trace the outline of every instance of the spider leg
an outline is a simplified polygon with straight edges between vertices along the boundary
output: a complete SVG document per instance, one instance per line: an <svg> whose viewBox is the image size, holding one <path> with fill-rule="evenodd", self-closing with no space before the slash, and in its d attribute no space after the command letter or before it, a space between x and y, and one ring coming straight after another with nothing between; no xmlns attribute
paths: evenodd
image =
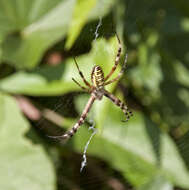
<svg viewBox="0 0 189 190"><path fill-rule="evenodd" d="M81 88L85 91L88 92L90 92L89 89L86 88L79 84L79 82L78 82L73 78L71 79Z"/></svg>
<svg viewBox="0 0 189 190"><path fill-rule="evenodd" d="M61 139L67 139L73 136L84 122L85 118L86 118L88 113L96 98L94 95L91 95L90 100L89 98L88 102L85 107L80 118L76 124L69 130L64 134L60 136L50 136L53 138L58 139L56 138Z"/></svg>
<svg viewBox="0 0 189 190"><path fill-rule="evenodd" d="M89 83L89 81L88 83L80 69L79 68L79 67L75 58L74 57L74 61L78 70L79 74L83 80L85 84L89 87L91 87L91 85Z"/></svg>
<svg viewBox="0 0 189 190"><path fill-rule="evenodd" d="M108 98L115 104L120 107L126 116L126 118L125 122L128 121L133 114L132 113L128 108L126 104L125 104L119 99L112 94L105 90L104 91L104 95Z"/></svg>
<svg viewBox="0 0 189 190"><path fill-rule="evenodd" d="M112 74L113 74L116 69L118 64L119 64L120 57L121 55L122 47L121 42L117 34L116 35L118 42L118 46L119 44L117 55L115 61L115 63L110 72L105 78L104 81L108 80Z"/></svg>
<svg viewBox="0 0 189 190"><path fill-rule="evenodd" d="M111 80L104 83L104 86L112 83L120 79L124 72L126 68L127 58L127 54L126 54L124 63L120 72L117 77Z"/></svg>

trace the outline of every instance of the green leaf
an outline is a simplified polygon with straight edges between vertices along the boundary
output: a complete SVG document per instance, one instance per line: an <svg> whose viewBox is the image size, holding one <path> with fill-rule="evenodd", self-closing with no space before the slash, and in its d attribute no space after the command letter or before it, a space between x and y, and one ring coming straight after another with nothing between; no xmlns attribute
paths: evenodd
<svg viewBox="0 0 189 190"><path fill-rule="evenodd" d="M102 0L97 0L96 5L91 11L89 15L89 21L96 19L101 18L108 14L114 6L116 2L115 0L108 0L110 1Z"/></svg>
<svg viewBox="0 0 189 190"><path fill-rule="evenodd" d="M189 19L188 18L184 18L181 23L181 25L184 30L184 31L188 32L189 30Z"/></svg>
<svg viewBox="0 0 189 190"><path fill-rule="evenodd" d="M70 67L68 66L65 72L64 65L65 64L61 64L55 67L53 67L49 66L38 69L33 72L18 72L15 74L0 81L0 89L7 92L12 93L18 94L35 95L35 96L42 95L57 95L65 93L72 91L76 91L80 89L71 79L72 76L77 72L76 68L72 69L74 63L70 64L67 64L71 66Z"/></svg>
<svg viewBox="0 0 189 190"><path fill-rule="evenodd" d="M79 35L81 31L86 23L92 20L101 18L107 14L111 9L113 6L115 2L115 0L108 0L110 1L102 0L78 0L74 11L74 15L68 32L68 38L66 44L66 48L69 49L70 49L75 41Z"/></svg>
<svg viewBox="0 0 189 190"><path fill-rule="evenodd" d="M173 188L173 187L166 179L159 175L156 176L148 183L137 189L138 190L172 190Z"/></svg>
<svg viewBox="0 0 189 190"><path fill-rule="evenodd" d="M174 64L175 68L174 68L175 70L177 81L184 86L189 87L189 72L187 68L188 67L185 67L182 63L178 62L175 62Z"/></svg>
<svg viewBox="0 0 189 190"><path fill-rule="evenodd" d="M52 165L44 149L39 145L33 144L23 135L28 131L29 127L28 123L23 117L19 110L17 105L14 99L9 96L4 94L0 94L0 140L1 138L0 151L1 156L0 159L0 179L0 189L13 190L11 189L18 190L22 189L39 190L43 189L47 190L51 190L55 189L55 175L53 170Z"/></svg>
<svg viewBox="0 0 189 190"><path fill-rule="evenodd" d="M37 4L36 1L32 1L33 5L30 1L24 1L23 6L20 1L12 2L8 1L4 1L2 8L7 8L2 13L3 19L8 14L9 22L8 26L10 26L10 23L13 22L13 28L6 29L10 32L18 32L20 34L8 35L2 46L3 48L3 60L10 63L19 68L31 68L37 65L43 54L47 49L58 41L66 35L67 29L72 17L72 13L74 5L75 0L65 0L58 3L51 3L45 7L45 11L43 10L44 8L42 5L46 3L48 4L50 0L44 0ZM2 21L6 22L6 18ZM51 8L48 6L52 6ZM29 8L32 7L33 9Z"/></svg>
<svg viewBox="0 0 189 190"><path fill-rule="evenodd" d="M87 21L88 20L88 16L92 8L94 8L95 4L96 4L96 0L78 0L75 9L74 14L68 34L68 39L66 43L66 48L69 49L72 45L79 34L84 25Z"/></svg>

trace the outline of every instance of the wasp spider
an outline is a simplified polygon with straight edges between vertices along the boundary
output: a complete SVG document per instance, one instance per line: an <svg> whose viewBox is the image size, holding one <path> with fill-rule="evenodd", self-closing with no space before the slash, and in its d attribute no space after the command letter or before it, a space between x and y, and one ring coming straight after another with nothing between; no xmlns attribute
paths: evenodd
<svg viewBox="0 0 189 190"><path fill-rule="evenodd" d="M105 96L111 100L114 104L120 107L126 116L126 120L124 121L128 121L132 113L128 108L126 104L125 104L119 99L112 94L105 90L105 86L114 82L120 79L124 72L126 65L127 59L127 55L126 55L124 63L121 70L118 75L118 76L113 79L108 81L108 80L114 72L116 69L119 62L122 48L120 40L118 36L117 37L117 38L119 46L114 66L112 68L109 74L105 77L103 71L101 67L97 65L93 67L91 75L91 80L92 84L91 84L86 80L77 63L75 57L74 60L78 70L79 74L83 80L83 81L88 88L81 86L73 77L72 79L77 85L85 91L91 94L91 96L88 101L79 120L78 121L73 127L64 134L60 136L54 136L54 138L66 139L72 137L77 131L83 123L95 100L100 100Z"/></svg>

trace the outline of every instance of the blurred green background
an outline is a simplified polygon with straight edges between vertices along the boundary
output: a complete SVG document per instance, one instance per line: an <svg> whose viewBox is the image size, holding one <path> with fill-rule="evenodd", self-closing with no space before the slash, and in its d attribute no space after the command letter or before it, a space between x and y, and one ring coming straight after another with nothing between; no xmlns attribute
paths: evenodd
<svg viewBox="0 0 189 190"><path fill-rule="evenodd" d="M0 190L83 190L109 189L118 190L189 190L189 47L189 1L183 0L175 1L133 0L15 0L0 0L0 142ZM134 116L126 123L121 122L125 117L121 110L104 97L102 101L95 102L85 123L73 138L65 143L48 137L62 134L78 120L82 111L90 96L84 92L72 81L72 77L82 83L73 60L76 56L80 68L89 81L92 68L95 64L99 65L103 68L105 75L109 72L114 63L118 45L115 35L116 31L119 36L123 47L123 51L120 63L112 78L119 72L126 52L128 53L127 69L120 81L107 87L109 91L124 101L133 112ZM88 129L91 119L99 131L93 138L89 145L87 152L87 165L80 174L80 169L84 148L92 132Z"/></svg>

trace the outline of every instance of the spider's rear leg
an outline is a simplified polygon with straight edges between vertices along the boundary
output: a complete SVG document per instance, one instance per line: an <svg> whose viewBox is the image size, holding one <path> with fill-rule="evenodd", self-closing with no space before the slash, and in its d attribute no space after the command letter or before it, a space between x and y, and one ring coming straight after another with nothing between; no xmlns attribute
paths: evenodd
<svg viewBox="0 0 189 190"><path fill-rule="evenodd" d="M125 122L129 120L132 115L133 117L133 115L132 111L129 110L126 104L125 104L119 99L112 94L105 90L104 95L108 98L115 104L120 107L126 116L126 120L122 120Z"/></svg>
<svg viewBox="0 0 189 190"><path fill-rule="evenodd" d="M67 139L73 136L84 122L86 117L87 117L87 115L90 110L90 109L96 98L95 96L91 95L90 100L89 98L88 102L85 107L80 118L76 124L69 130L64 134L60 136L49 136L56 139Z"/></svg>

